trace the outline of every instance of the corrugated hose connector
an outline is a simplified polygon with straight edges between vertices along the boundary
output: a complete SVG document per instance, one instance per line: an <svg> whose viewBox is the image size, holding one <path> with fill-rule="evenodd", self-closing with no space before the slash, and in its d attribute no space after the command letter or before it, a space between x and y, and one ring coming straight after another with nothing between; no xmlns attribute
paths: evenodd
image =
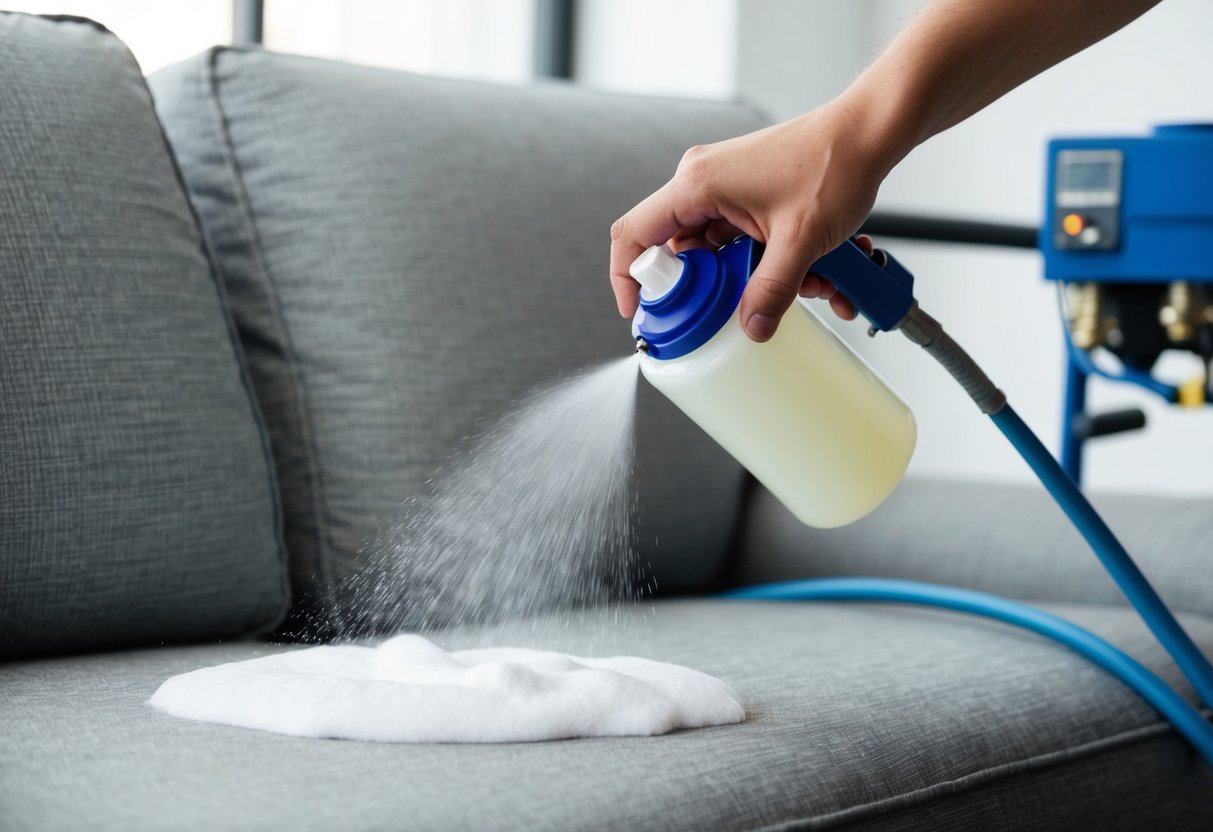
<svg viewBox="0 0 1213 832"><path fill-rule="evenodd" d="M974 360L944 330L942 325L918 306L916 301L900 323L898 327L908 339L917 344L940 363L965 390L984 413L993 414L1001 410L1006 403L1005 395L984 372Z"/></svg>

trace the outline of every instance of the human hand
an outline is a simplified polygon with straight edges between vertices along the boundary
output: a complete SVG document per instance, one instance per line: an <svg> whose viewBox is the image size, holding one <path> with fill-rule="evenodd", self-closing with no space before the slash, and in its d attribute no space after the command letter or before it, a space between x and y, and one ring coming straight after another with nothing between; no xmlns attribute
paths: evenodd
<svg viewBox="0 0 1213 832"><path fill-rule="evenodd" d="M621 315L632 317L638 305L638 287L627 272L631 262L650 246L670 242L676 250L692 246L719 245L744 232L767 247L744 292L739 316L751 339L767 341L797 294L828 298L836 313L849 318L855 311L822 280L805 274L810 265L854 233L873 205L880 182L916 145L960 122L1032 76L1115 31L1156 4L1158 0L1106 0L1092 16L1089 4L1034 0L930 0L884 52L837 99L798 118L747 135L688 151L671 180L612 225L611 280Z"/></svg>
<svg viewBox="0 0 1213 832"><path fill-rule="evenodd" d="M834 312L841 318L848 321L854 320L857 315L857 311L851 302L837 292L836 288L832 282L823 276L809 271L802 283L799 291L800 297L811 298L820 298L828 301ZM874 252L874 243L869 235L857 235L852 239L869 256Z"/></svg>
<svg viewBox="0 0 1213 832"><path fill-rule="evenodd" d="M798 118L743 136L688 151L669 182L622 217L612 226L611 279L620 313L631 318L637 307L638 286L628 273L629 264L648 247L668 242L674 250L722 245L743 232L766 244L766 250L742 296L740 318L749 336L756 341L768 340L796 296L827 298L836 314L849 321L856 311L826 280L806 272L813 262L845 241L870 212L878 187L893 162L866 136L862 125L840 99Z"/></svg>

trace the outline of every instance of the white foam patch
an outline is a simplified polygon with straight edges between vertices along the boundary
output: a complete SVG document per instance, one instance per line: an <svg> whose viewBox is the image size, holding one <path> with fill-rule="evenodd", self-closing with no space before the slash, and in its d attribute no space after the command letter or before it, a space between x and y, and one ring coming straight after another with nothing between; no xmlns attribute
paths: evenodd
<svg viewBox="0 0 1213 832"><path fill-rule="evenodd" d="M374 647L320 646L197 670L167 679L148 702L173 716L306 737L395 742L512 742L600 736L655 735L679 729L741 722L745 717L744 708L730 687L716 678L685 667L634 657L590 658L519 648L476 649L449 653L418 635L401 635Z"/></svg>

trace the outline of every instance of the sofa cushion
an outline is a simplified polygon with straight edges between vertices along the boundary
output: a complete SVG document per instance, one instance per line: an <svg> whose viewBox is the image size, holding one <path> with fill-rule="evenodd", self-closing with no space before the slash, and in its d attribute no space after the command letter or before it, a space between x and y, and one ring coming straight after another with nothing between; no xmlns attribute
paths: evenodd
<svg viewBox="0 0 1213 832"><path fill-rule="evenodd" d="M269 451L205 246L136 62L118 39L90 21L2 13L0 19L0 389L0 659L45 652L238 635L271 628L281 616L288 598Z"/></svg>
<svg viewBox="0 0 1213 832"><path fill-rule="evenodd" d="M905 578L955 584L1020 598L1060 602L1127 603L1092 551L1042 486L954 481L907 480L872 514L851 526L830 530L811 529L798 521L767 490L758 487L749 503L742 557L737 558L735 580L744 583L844 575ZM1095 494L1090 499L1160 593L1172 608L1213 616L1213 560L1208 551L1213 530L1213 501L1207 498L1122 494Z"/></svg>
<svg viewBox="0 0 1213 832"><path fill-rule="evenodd" d="M167 676L281 649L264 645L223 645L28 662L0 668L0 799L7 831L84 828L128 832L155 829L329 830L418 829L669 829L1206 830L1213 827L1213 775L1157 714L1121 683L1054 643L983 620L909 607L667 600L647 616L605 634L597 617L580 626L560 620L528 637L533 646L608 654L627 652L683 663L722 678L736 689L749 711L746 723L661 736L492 745L401 745L297 738L170 718L143 703ZM1174 684L1178 675L1131 612L1115 607L1053 609L1117 642ZM1184 622L1205 650L1213 649L1213 619L1187 615ZM462 643L502 644L501 637L468 633Z"/></svg>
<svg viewBox="0 0 1213 832"><path fill-rule="evenodd" d="M558 84L512 87L439 79L252 50L219 49L151 77L153 92L203 220L215 244L274 446L282 489L295 586L299 594L316 593L357 567L356 552L403 500L427 494L427 482L465 435L523 391L565 373L633 350L628 324L617 316L606 277L610 222L670 176L685 147L754 129L762 123L751 111L732 105L605 95ZM718 575L739 509L740 468L670 405L645 389L640 404L639 486L641 559L652 563L661 586L701 587Z"/></svg>

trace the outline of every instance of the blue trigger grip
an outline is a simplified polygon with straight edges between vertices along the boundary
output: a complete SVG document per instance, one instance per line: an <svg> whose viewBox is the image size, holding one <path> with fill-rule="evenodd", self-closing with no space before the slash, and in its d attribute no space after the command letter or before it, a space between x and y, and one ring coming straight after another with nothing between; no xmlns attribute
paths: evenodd
<svg viewBox="0 0 1213 832"><path fill-rule="evenodd" d="M827 278L835 287L878 331L889 331L896 329L914 304L913 277L895 258L880 249L871 257L850 239L814 262L809 271Z"/></svg>

